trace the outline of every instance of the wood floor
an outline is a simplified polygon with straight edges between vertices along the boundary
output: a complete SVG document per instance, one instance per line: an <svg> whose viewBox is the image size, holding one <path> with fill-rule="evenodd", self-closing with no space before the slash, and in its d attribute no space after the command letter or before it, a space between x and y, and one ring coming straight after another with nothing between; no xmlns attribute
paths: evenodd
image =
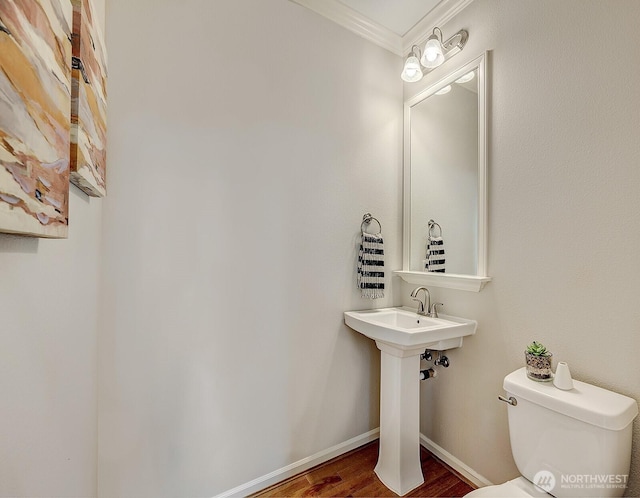
<svg viewBox="0 0 640 498"><path fill-rule="evenodd" d="M252 496L261 498L268 497L393 497L398 496L383 485L374 473L374 469L378 454L378 440L361 447L257 493ZM475 489L425 449L421 447L421 461L425 483L407 495L411 497L461 497Z"/></svg>

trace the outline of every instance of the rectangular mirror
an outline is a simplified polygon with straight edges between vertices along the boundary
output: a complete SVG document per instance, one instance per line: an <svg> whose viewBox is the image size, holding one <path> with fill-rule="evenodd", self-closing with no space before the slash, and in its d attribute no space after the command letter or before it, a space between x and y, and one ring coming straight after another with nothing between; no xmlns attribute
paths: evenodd
<svg viewBox="0 0 640 498"><path fill-rule="evenodd" d="M404 238L403 271L394 272L410 283L478 291L491 279L486 274L487 183L486 134L486 53L476 59L459 67L405 102L404 137ZM428 243L429 232L435 237L442 237L444 252L444 264L429 266ZM429 227L429 220L435 221L436 225Z"/></svg>

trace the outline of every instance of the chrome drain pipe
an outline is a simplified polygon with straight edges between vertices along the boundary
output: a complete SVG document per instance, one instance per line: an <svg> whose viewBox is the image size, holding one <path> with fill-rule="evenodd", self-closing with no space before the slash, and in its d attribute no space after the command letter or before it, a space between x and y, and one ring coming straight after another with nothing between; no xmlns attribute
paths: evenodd
<svg viewBox="0 0 640 498"><path fill-rule="evenodd" d="M430 369L421 370L420 373L420 380L426 380L430 378L433 378L437 376L437 372L432 368L428 368Z"/></svg>

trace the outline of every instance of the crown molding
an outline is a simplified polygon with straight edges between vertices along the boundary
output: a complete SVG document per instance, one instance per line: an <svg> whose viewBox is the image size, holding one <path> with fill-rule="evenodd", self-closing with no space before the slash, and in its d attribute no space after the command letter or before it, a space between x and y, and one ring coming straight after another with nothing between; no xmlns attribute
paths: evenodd
<svg viewBox="0 0 640 498"><path fill-rule="evenodd" d="M474 0L443 0L430 12L411 28L404 36L400 36L396 33L374 21L336 0L289 0L307 8L338 24L369 41L399 56L404 57L410 52L412 45L424 43L435 26L441 26L445 24L470 4Z"/></svg>
<svg viewBox="0 0 640 498"><path fill-rule="evenodd" d="M336 0L289 0L308 8L338 24L358 35L399 56L403 56L403 38L398 35L394 32L364 16Z"/></svg>
<svg viewBox="0 0 640 498"><path fill-rule="evenodd" d="M402 37L402 55L408 55L413 45L419 45L425 42L435 26L440 26L444 25L474 1L472 0L442 0L439 4L424 17Z"/></svg>

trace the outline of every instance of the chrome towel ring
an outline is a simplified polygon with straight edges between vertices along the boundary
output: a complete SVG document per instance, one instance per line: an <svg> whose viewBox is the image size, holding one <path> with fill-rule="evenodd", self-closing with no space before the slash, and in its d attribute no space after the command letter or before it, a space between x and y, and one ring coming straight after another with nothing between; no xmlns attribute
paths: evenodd
<svg viewBox="0 0 640 498"><path fill-rule="evenodd" d="M428 230L429 236L440 237L442 236L442 231L441 226L432 219L431 218L428 222ZM434 235L433 230L437 227L439 231L439 235Z"/></svg>
<svg viewBox="0 0 640 498"><path fill-rule="evenodd" d="M371 222L374 221L379 225L379 230L378 234L382 232L381 224L378 219L377 219L370 214L372 213L365 213L363 216L363 220L361 224L361 233L365 233L364 229L367 224L367 228Z"/></svg>

